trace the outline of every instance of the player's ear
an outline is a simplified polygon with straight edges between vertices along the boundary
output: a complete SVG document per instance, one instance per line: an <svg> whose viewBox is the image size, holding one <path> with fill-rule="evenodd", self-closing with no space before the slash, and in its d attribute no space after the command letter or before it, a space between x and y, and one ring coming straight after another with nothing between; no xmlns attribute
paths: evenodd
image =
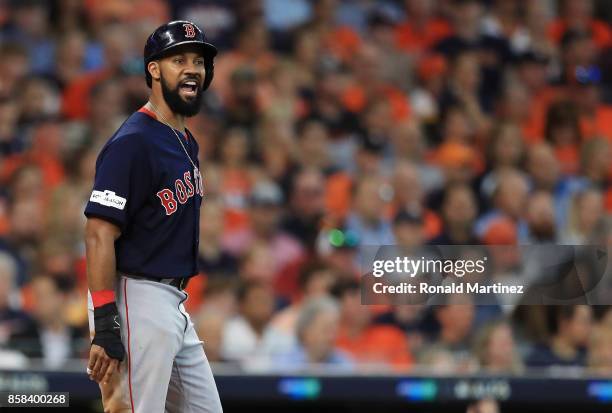
<svg viewBox="0 0 612 413"><path fill-rule="evenodd" d="M160 77L161 77L160 72L159 62L157 61L152 61L148 63L147 68L153 80L159 81Z"/></svg>

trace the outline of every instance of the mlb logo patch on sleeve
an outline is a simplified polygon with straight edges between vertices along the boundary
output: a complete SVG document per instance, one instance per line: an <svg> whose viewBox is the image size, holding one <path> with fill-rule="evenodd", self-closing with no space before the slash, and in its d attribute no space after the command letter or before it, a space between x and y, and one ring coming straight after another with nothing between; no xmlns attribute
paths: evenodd
<svg viewBox="0 0 612 413"><path fill-rule="evenodd" d="M115 194L115 192L107 190L103 191L94 190L91 195L90 200L91 202L98 203L105 206L116 208L120 210L124 209L126 202L126 198L121 197Z"/></svg>

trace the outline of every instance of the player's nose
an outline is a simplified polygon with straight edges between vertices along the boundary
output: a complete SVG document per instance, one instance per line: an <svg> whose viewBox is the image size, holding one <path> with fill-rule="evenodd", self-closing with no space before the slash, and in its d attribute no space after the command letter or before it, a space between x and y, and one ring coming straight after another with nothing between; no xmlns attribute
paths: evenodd
<svg viewBox="0 0 612 413"><path fill-rule="evenodd" d="M195 75L200 76L201 74L202 66L197 64L197 63L190 61L188 61L184 67L184 75Z"/></svg>

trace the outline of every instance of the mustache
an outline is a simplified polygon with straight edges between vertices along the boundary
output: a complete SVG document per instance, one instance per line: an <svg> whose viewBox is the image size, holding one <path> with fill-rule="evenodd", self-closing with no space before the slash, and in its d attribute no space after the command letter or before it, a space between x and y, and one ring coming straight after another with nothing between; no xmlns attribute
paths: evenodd
<svg viewBox="0 0 612 413"><path fill-rule="evenodd" d="M200 75L193 75L191 76L187 76L178 82L180 84L182 84L188 81L195 81L199 83L201 82L202 78Z"/></svg>

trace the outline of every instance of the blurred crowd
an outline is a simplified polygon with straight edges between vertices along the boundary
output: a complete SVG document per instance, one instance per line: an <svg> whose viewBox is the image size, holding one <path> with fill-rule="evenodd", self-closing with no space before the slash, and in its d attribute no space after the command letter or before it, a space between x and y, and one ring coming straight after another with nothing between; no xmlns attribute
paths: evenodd
<svg viewBox="0 0 612 413"><path fill-rule="evenodd" d="M608 244L612 239L612 150L612 11L605 0L0 0L0 366L23 366L34 358L53 368L87 354L89 347L86 307L87 287L83 237L83 210L92 188L95 160L99 150L130 113L142 107L148 96L141 53L147 36L161 23L177 18L193 20L219 48L214 80L200 114L189 120L189 128L199 140L205 192L200 225L200 276L190 281L188 307L211 362L229 362L251 369L299 369L313 364L344 371L422 369L432 375L482 371L513 374L553 366L588 369L592 374L612 374L612 311L606 306L478 306L464 296L452 296L439 305L361 306L358 260L364 245L437 245Z"/></svg>

